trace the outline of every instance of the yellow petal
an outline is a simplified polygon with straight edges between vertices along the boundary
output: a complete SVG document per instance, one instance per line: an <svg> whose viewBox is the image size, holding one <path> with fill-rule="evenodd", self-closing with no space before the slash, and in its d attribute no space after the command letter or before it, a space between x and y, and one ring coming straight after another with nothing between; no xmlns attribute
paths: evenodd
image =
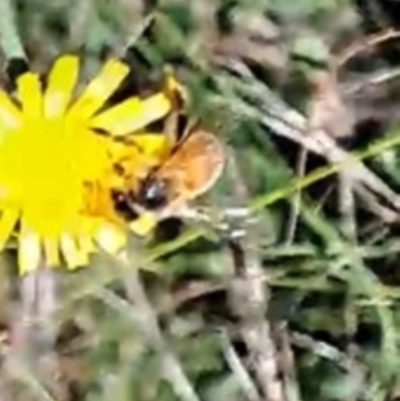
<svg viewBox="0 0 400 401"><path fill-rule="evenodd" d="M97 233L95 239L99 246L109 254L114 254L121 250L125 246L126 242L126 236L124 232L113 225L109 224L102 224L99 228Z"/></svg>
<svg viewBox="0 0 400 401"><path fill-rule="evenodd" d="M10 98L4 91L0 90L0 130L11 129L15 129L20 127L22 120L22 114L15 104L14 104Z"/></svg>
<svg viewBox="0 0 400 401"><path fill-rule="evenodd" d="M136 131L157 120L165 116L171 110L171 103L168 97L164 93L160 93L143 100L135 97L130 98L123 102L94 117L90 123L91 127L104 130L115 136L123 136Z"/></svg>
<svg viewBox="0 0 400 401"><path fill-rule="evenodd" d="M139 236L144 236L151 232L154 229L157 224L157 219L155 214L148 212L144 213L142 213L138 218L129 224L129 227L132 232Z"/></svg>
<svg viewBox="0 0 400 401"><path fill-rule="evenodd" d="M170 142L169 137L162 133L145 133L141 134L136 134L131 136L131 141L139 148L140 152L143 156L151 158L155 157L158 158L163 156L170 150L171 146Z"/></svg>
<svg viewBox="0 0 400 401"><path fill-rule="evenodd" d="M36 233L29 231L23 229L19 236L18 257L18 261L19 271L21 275L37 270L40 264L41 260L41 253L40 238Z"/></svg>
<svg viewBox="0 0 400 401"><path fill-rule="evenodd" d="M71 100L72 94L78 77L79 67L79 59L75 56L68 55L59 58L55 63L50 72L46 91L44 97L44 113L45 117L50 118L62 116L65 112Z"/></svg>
<svg viewBox="0 0 400 401"><path fill-rule="evenodd" d="M111 95L129 72L129 67L118 60L111 59L105 64L100 72L88 85L83 93L72 106L70 112L70 116L85 119L91 117L105 102Z"/></svg>
<svg viewBox="0 0 400 401"><path fill-rule="evenodd" d="M76 246L77 257L79 261L79 266L84 267L82 266L87 266L89 263L89 258L90 248L92 244L92 241L88 241L82 242L83 236L82 234L78 234L74 239ZM88 240L90 240L90 238L86 236L84 237Z"/></svg>
<svg viewBox="0 0 400 401"><path fill-rule="evenodd" d="M79 251L84 253L87 255L91 254L94 250L94 245L92 240L88 235L81 233L83 234L78 234L77 238L77 242Z"/></svg>
<svg viewBox="0 0 400 401"><path fill-rule="evenodd" d="M76 241L71 235L67 234L62 234L60 240L62 254L65 259L68 268L72 270L82 266L86 265L86 261L81 252L79 252Z"/></svg>
<svg viewBox="0 0 400 401"><path fill-rule="evenodd" d="M15 210L11 209L7 209L2 212L0 219L0 250L3 250L10 236L19 216L19 212Z"/></svg>
<svg viewBox="0 0 400 401"><path fill-rule="evenodd" d="M22 112L26 118L30 119L39 118L42 114L42 92L41 83L38 75L34 73L24 73L17 81L17 88L19 99L21 103Z"/></svg>
<svg viewBox="0 0 400 401"><path fill-rule="evenodd" d="M44 250L46 265L48 267L55 267L60 265L60 261L59 244L57 238L45 238L44 241Z"/></svg>

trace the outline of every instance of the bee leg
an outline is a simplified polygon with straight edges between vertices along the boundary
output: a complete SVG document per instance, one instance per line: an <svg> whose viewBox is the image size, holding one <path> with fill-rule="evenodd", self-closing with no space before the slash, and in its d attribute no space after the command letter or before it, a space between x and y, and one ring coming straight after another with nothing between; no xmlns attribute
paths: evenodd
<svg viewBox="0 0 400 401"><path fill-rule="evenodd" d="M187 204L186 207L181 210L181 212L180 216L185 219L190 220L197 222L210 223L212 222L212 219L210 215L206 210L202 210L197 208L189 207Z"/></svg>

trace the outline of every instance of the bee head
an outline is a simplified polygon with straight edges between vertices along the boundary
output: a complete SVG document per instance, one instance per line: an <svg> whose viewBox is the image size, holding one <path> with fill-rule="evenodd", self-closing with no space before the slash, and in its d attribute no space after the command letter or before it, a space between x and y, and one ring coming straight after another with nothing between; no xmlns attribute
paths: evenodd
<svg viewBox="0 0 400 401"><path fill-rule="evenodd" d="M168 198L168 193L167 182L164 180L159 178L154 175L151 175L142 181L137 194L137 202L141 205L147 209L152 210L157 209L164 206L167 202Z"/></svg>

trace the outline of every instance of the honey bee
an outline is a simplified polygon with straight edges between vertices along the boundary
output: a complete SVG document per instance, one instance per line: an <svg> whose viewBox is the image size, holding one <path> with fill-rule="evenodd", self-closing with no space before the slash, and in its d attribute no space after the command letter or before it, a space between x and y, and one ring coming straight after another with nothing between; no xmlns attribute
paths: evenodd
<svg viewBox="0 0 400 401"><path fill-rule="evenodd" d="M188 202L208 191L215 183L222 173L224 166L225 153L222 144L215 135L201 128L195 126L186 130L165 155L157 165L148 167L147 171L141 171L141 176L135 178L135 182L125 191L119 192L115 198L116 207L120 209L127 208L137 217L151 214L155 222L171 217L180 217L187 208Z"/></svg>

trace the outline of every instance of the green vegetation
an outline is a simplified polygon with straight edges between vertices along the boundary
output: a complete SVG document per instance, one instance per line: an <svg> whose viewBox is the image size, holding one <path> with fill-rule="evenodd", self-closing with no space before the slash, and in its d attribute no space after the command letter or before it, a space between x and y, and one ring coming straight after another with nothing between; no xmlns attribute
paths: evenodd
<svg viewBox="0 0 400 401"><path fill-rule="evenodd" d="M4 67L10 58L24 55L14 37L19 35L31 67L45 73L55 57L66 52L79 52L83 62L82 83L95 72L108 55L124 58L132 67L131 81L125 87L127 93L142 93L160 82L165 66L172 66L191 94L187 113L219 137L226 147L227 161L225 172L214 188L192 205L204 210L208 220L189 220L177 228L175 222L164 222L149 240L132 239L130 251L134 266L102 255L94 257L89 268L69 273L60 269L56 312L52 324L57 329L56 356L51 358L55 373L41 376L34 367L19 366L16 358L13 381L7 369L0 368L0 399L4 400L155 401L240 401L244 400L301 401L396 400L400 398L400 306L400 242L399 231L400 195L399 40L393 32L400 9L395 0L295 0L163 0L157 1L115 0L0 0L0 28ZM1 317L7 329L16 313L14 259L11 251L2 256ZM309 150L304 177L299 177L295 165L303 145ZM311 84L321 71L328 84L320 91ZM15 349L5 341L0 353L13 359ZM293 237L288 239L292 212L298 213ZM350 122L340 114L344 107ZM2 83L9 78L3 69Z"/></svg>

